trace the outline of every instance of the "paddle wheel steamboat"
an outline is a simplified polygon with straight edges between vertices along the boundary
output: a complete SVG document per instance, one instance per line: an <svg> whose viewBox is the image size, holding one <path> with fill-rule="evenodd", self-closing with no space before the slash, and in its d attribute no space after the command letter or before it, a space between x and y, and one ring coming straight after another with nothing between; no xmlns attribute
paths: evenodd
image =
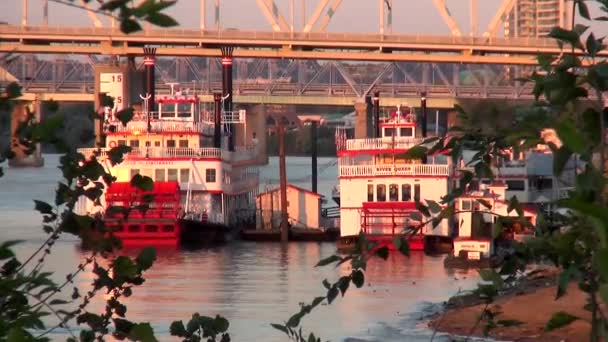
<svg viewBox="0 0 608 342"><path fill-rule="evenodd" d="M423 107L422 124L418 127L415 114L408 107L398 108L388 117L380 118L379 98L377 92L373 99L373 129L361 130L365 135L360 134L353 139L348 137L345 131L337 131L338 164L339 187L340 223L341 236L338 242L338 250L347 250L355 246L360 233L364 233L367 240L390 248L394 247L392 241L397 237L408 237L411 250L451 250L450 224L446 218L436 226L426 225L417 233L412 235L410 231L422 223L412 219L412 213L417 212L416 202L428 199L439 202L443 196L449 192L452 167L445 156L432 157L427 160L407 158L406 154L410 148L422 142L426 134L426 115Z"/></svg>
<svg viewBox="0 0 608 342"><path fill-rule="evenodd" d="M171 84L171 93L167 96L154 96L154 51L148 48L144 63L146 70L146 96L142 96L142 110L135 112L133 119L125 125L116 117L116 107L107 111L103 126L105 147L78 150L86 157L96 154L98 159L117 180L107 188L99 207L86 198L78 205L79 211L90 214L101 213L107 226L126 245L167 245L212 243L225 241L230 238L233 228L255 223L255 199L258 192L257 145L246 145L247 123L245 111L232 109L232 61L230 49L223 49L223 92L214 94L214 112L206 111L198 96L181 90L176 84ZM131 150L120 164L112 166L107 159L108 152L113 148L121 145L131 146ZM143 191L131 185L131 180L137 175L147 176L154 180L153 188L148 191ZM128 213L120 210L114 208L129 208Z"/></svg>

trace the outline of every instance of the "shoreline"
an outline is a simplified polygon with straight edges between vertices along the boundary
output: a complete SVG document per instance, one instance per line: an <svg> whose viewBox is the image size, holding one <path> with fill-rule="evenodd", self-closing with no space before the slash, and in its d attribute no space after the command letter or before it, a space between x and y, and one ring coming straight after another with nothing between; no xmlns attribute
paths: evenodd
<svg viewBox="0 0 608 342"><path fill-rule="evenodd" d="M450 298L444 306L444 310L431 318L428 324L429 328L456 338L466 336L484 338L484 329L487 322L478 320L485 308L495 313L494 322L516 320L522 322L514 325L499 325L489 331L487 338L496 339L504 341L588 341L591 328L589 312L582 309L586 302L585 294L578 287L576 283L570 284L565 295L556 301L556 284L558 273L554 270L540 272L533 279L525 280L514 289L510 289L499 295L492 303L488 304L474 295L464 295ZM579 318L573 322L552 331L544 331L545 326L553 314L561 310Z"/></svg>

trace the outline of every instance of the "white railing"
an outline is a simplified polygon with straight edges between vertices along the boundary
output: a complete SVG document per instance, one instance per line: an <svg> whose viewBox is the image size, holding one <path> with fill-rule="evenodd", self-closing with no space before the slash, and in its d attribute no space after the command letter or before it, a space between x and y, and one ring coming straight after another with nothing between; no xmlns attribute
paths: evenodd
<svg viewBox="0 0 608 342"><path fill-rule="evenodd" d="M398 165L369 164L371 165L345 165L339 166L339 176L388 176L392 175L415 176L450 176L450 167L446 165L418 164Z"/></svg>
<svg viewBox="0 0 608 342"><path fill-rule="evenodd" d="M219 158L221 155L221 150L217 148L172 148L150 147L146 147L142 148L132 148L131 152L126 154L127 157L138 158ZM100 149L92 148L82 148L77 151L87 157L99 151L101 157L107 157L107 153L111 148L104 148Z"/></svg>
<svg viewBox="0 0 608 342"><path fill-rule="evenodd" d="M237 123L241 124L246 122L246 111L244 110L239 110L237 111L226 111L222 112L222 123L230 124L231 123Z"/></svg>
<svg viewBox="0 0 608 342"><path fill-rule="evenodd" d="M200 133L209 132L214 129L208 125L201 123L183 121L163 120L150 121L150 126L151 132L189 132ZM148 126L147 121L129 121L126 126L119 122L115 122L109 123L106 127L106 131L123 133L122 132L132 133L137 132L147 132Z"/></svg>
<svg viewBox="0 0 608 342"><path fill-rule="evenodd" d="M372 150L395 149L408 149L418 144L422 143L423 139L421 138L417 138L395 137L394 139L390 137L386 137L382 138L373 138L355 139L351 139L347 140L346 145L346 150L352 151L361 150Z"/></svg>

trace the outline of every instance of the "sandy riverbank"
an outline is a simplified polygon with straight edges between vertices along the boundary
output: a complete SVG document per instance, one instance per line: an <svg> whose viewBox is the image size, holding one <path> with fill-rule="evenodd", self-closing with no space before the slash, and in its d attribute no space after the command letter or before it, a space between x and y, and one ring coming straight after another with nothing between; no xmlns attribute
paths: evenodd
<svg viewBox="0 0 608 342"><path fill-rule="evenodd" d="M590 325L590 313L583 309L586 299L584 293L578 289L577 284L571 284L568 289L567 294L558 300L555 300L556 290L555 282L556 274L552 273L526 283L518 292L507 293L496 300L488 308L495 312L501 312L493 321L506 320L517 320L524 323L520 325L507 327L500 326L491 330L489 336L498 340L517 341L585 341L589 339ZM474 330L477 320L486 305L471 297L465 297L458 300L451 300L446 311L433 319L429 324L433 329L457 336L483 336L484 322L480 322ZM548 332L543 331L551 315L559 311L563 311L580 318L572 323L561 328Z"/></svg>

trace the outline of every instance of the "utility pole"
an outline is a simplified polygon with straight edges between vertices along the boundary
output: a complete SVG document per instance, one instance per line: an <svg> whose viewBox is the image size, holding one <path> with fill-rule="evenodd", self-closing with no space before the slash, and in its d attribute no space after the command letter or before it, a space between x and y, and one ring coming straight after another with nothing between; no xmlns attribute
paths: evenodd
<svg viewBox="0 0 608 342"><path fill-rule="evenodd" d="M287 191L286 168L285 156L284 135L284 129L283 118L279 118L278 129L279 151L280 182L280 194L281 216L281 222L280 226L281 234L281 242L285 245L288 241L288 229L287 198Z"/></svg>

